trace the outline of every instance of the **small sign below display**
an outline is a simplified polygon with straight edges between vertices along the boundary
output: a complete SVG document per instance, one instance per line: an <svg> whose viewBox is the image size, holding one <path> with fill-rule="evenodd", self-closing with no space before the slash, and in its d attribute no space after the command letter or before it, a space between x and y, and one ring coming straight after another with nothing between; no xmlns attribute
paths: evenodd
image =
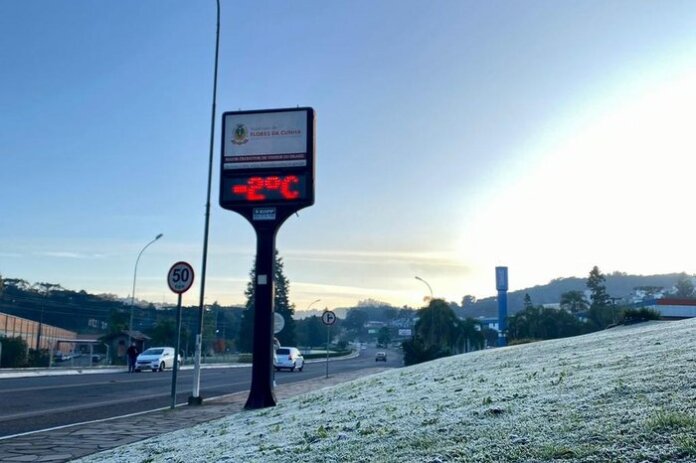
<svg viewBox="0 0 696 463"><path fill-rule="evenodd" d="M254 208L253 213L253 221L271 221L276 219L276 208L272 207L267 207L265 208Z"/></svg>

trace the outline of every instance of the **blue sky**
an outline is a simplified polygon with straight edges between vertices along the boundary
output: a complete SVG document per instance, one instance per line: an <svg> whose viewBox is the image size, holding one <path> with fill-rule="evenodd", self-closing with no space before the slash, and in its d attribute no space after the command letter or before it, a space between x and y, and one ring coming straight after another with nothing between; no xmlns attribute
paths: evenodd
<svg viewBox="0 0 696 463"><path fill-rule="evenodd" d="M696 112L696 9L691 1L486 2L338 1L223 1L216 130L220 130L220 114L228 110L312 106L317 111L317 203L283 225L277 240L291 286L291 298L299 310L320 298L319 306L338 307L371 297L398 305L419 305L428 289L413 276L427 279L437 296L459 301L464 294L493 295L495 265L509 265L511 290L544 283L553 277L586 275L592 267L645 274L676 271L696 272L696 252L688 246L695 221L690 210ZM215 1L6 1L0 2L0 272L3 276L58 283L70 288L130 295L135 259L140 249L159 232L165 236L146 251L138 267L138 298L174 302L164 280L170 265L184 259L200 271L209 137L215 17ZM254 232L244 219L217 206L218 172L214 175L206 302L241 303L255 248ZM191 304L198 300L196 288L185 295ZM216 131L215 167L220 158Z"/></svg>

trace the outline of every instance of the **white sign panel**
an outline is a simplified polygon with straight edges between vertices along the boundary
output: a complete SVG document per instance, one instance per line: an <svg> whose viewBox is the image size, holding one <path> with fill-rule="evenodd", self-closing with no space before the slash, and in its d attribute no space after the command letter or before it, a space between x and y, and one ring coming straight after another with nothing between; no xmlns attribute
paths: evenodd
<svg viewBox="0 0 696 463"><path fill-rule="evenodd" d="M177 262L169 270L167 279L170 290L176 293L181 294L187 291L192 286L194 279L194 272L192 266L185 262Z"/></svg>
<svg viewBox="0 0 696 463"><path fill-rule="evenodd" d="M335 313L331 311L326 311L322 313L322 322L326 325L332 325L335 323L336 319Z"/></svg>
<svg viewBox="0 0 696 463"><path fill-rule="evenodd" d="M412 330L410 329L399 329L398 331L398 335L401 336L411 336L412 334Z"/></svg>
<svg viewBox="0 0 696 463"><path fill-rule="evenodd" d="M276 312L274 314L274 334L278 334L281 330L282 331L285 325L285 319L280 313Z"/></svg>
<svg viewBox="0 0 696 463"><path fill-rule="evenodd" d="M224 170L292 167L302 167L307 166L308 146L308 129L307 125L308 113L304 108L296 111L266 112L237 114L226 114L224 122Z"/></svg>

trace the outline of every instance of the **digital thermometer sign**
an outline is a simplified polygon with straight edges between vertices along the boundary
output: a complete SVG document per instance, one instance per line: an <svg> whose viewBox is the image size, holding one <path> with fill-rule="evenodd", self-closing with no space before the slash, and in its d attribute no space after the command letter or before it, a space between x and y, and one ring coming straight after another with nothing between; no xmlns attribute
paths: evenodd
<svg viewBox="0 0 696 463"><path fill-rule="evenodd" d="M281 222L296 211L314 204L315 114L311 107L264 110L223 112L220 172L220 206L239 213L254 223L263 215L265 222L270 216ZM261 215L258 208L266 208Z"/></svg>
<svg viewBox="0 0 696 463"><path fill-rule="evenodd" d="M311 107L225 112L222 116L219 205L223 208L240 214L254 227L257 240L253 290L255 311L253 331L253 355L251 389L245 408L252 409L273 406L277 403L273 393L272 358L275 284L273 280L276 250L276 236L283 223L300 210L313 205L315 198L315 112Z"/></svg>
<svg viewBox="0 0 696 463"><path fill-rule="evenodd" d="M307 196L306 175L300 174L289 174L287 175L247 175L228 177L223 180L222 191L222 200L226 203L235 203L239 204L250 203L287 203L305 200Z"/></svg>

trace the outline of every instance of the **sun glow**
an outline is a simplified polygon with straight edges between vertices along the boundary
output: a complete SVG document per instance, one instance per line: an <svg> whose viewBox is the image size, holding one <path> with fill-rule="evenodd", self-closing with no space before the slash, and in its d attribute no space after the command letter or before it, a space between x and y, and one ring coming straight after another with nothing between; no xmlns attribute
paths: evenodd
<svg viewBox="0 0 696 463"><path fill-rule="evenodd" d="M540 284L539 275L554 277L586 274L595 263L607 271L616 270L639 273L655 273L675 271L696 271L696 251L690 244L696 222L692 209L691 189L696 165L696 138L693 123L696 119L696 71L692 70L658 84L651 84L594 104L590 112L569 124L564 120L563 137L558 137L558 130L548 134L555 141L540 143L526 172L514 172L515 180L464 226L465 232L459 247L463 262L477 269L486 285L492 287L493 266L503 264L511 266L511 288ZM534 281L525 280L525 274L535 274Z"/></svg>

